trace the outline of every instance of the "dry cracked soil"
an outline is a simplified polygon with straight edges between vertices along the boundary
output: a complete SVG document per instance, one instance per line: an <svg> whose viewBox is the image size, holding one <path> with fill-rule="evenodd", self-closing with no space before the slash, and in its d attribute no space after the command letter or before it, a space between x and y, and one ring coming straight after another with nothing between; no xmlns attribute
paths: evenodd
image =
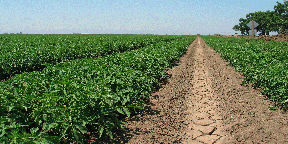
<svg viewBox="0 0 288 144"><path fill-rule="evenodd" d="M224 60L199 37L189 46L186 53L180 59L178 64L166 72L172 76L166 84L155 93L151 95L150 103L143 112L126 119L126 122L124 126L127 131L120 138L116 138L112 141L100 142L103 143L142 143L146 144L155 143L168 143L209 144L236 143L288 143L288 114L281 110L269 111L269 106L273 104L264 96L260 94L260 90L256 89L249 85L242 85L243 76L239 73Z"/></svg>

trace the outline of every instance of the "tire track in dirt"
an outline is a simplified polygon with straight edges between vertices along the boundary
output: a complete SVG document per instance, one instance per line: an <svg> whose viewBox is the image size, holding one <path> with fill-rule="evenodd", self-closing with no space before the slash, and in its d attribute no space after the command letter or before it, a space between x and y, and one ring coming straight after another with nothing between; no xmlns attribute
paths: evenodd
<svg viewBox="0 0 288 144"><path fill-rule="evenodd" d="M213 92L210 86L210 80L208 76L208 70L205 64L205 62L201 38L199 36L190 46L184 56L180 58L180 64L167 71L172 76L167 84L162 87L158 92L152 94L151 104L147 110L143 113L133 117L126 123L126 127L132 131L127 135L134 136L128 138L130 143L205 143L209 144L215 143L222 143L226 136L222 127L222 117L218 113L216 102L213 97Z"/></svg>
<svg viewBox="0 0 288 144"><path fill-rule="evenodd" d="M207 62L203 52L203 41L199 36L197 39L198 44L196 48L195 55L195 63L193 66L195 70L193 79L191 82L193 86L192 89L193 96L188 98L189 103L188 106L189 106L187 110L189 114L187 117L187 120L192 122L188 126L187 134L188 140L184 143L205 143L209 144L216 143L223 143L227 137L227 135L224 131L223 126L222 116L219 115L220 112L217 108L217 101L215 101L215 95L213 94L213 90L210 85L211 85L211 81L208 74L208 68L206 64Z"/></svg>

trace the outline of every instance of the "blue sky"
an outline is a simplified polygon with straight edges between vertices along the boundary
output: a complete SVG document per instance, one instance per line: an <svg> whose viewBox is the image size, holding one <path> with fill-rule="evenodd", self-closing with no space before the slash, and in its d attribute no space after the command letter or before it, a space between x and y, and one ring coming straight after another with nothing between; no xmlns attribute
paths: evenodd
<svg viewBox="0 0 288 144"><path fill-rule="evenodd" d="M276 5L277 0L189 0L112 0L107 0L103 1L93 0L0 0L0 33L8 32L9 33L46 33L53 34L58 33L63 34L77 32L77 33L116 34L128 33L137 34L144 34L148 33L157 34L212 34L216 33L225 34L234 34L232 27L238 23L239 18L244 18L249 12L273 10L274 5ZM279 2L283 3L283 0L278 0Z"/></svg>

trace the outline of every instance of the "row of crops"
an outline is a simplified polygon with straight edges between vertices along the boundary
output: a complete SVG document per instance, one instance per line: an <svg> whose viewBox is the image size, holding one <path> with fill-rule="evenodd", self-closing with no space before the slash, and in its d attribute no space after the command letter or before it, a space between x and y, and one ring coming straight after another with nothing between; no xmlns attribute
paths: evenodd
<svg viewBox="0 0 288 144"><path fill-rule="evenodd" d="M2 35L0 38L0 80L6 79L16 74L38 70L44 69L47 65L54 65L57 63L76 59L83 58L97 57L114 53L123 52L127 50L131 50L140 48L163 41L171 41L182 37L173 36L169 37L165 36L129 35Z"/></svg>
<svg viewBox="0 0 288 144"><path fill-rule="evenodd" d="M173 66L173 62L178 60L181 55L186 51L189 45L196 37L176 37L161 38L165 40L160 40L142 48L109 55L96 58L86 58L73 60L60 63L53 65L49 65L41 71L36 71L27 73L17 74L9 80L0 83L0 143L59 143L60 141L68 143L77 141L83 144L87 140L87 132L94 132L100 137L106 135L112 137L114 132L121 127L122 120L136 110L142 108L145 104L145 100L149 98L149 94L155 91L155 87L159 86L160 80L167 77L164 70ZM74 40L70 45L77 44L78 40ZM83 48L80 54L85 53ZM157 39L159 37L149 37ZM94 39L91 35L90 39ZM82 49L79 45L78 49ZM146 41L142 36L143 41Z"/></svg>
<svg viewBox="0 0 288 144"><path fill-rule="evenodd" d="M262 87L262 93L268 96L272 101L276 102L276 106L280 106L286 108L288 107L288 42L273 41L267 42L262 40L248 39L238 39L226 37L214 37L204 36L203 39L208 45L216 50L222 57L230 62L237 70L243 73L245 77L244 84L251 83L256 87Z"/></svg>

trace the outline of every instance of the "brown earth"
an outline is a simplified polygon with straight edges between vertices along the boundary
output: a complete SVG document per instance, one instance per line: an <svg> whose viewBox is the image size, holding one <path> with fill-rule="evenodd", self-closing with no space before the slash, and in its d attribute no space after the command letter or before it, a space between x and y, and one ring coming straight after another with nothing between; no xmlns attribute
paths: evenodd
<svg viewBox="0 0 288 144"><path fill-rule="evenodd" d="M272 41L270 40L279 41L288 41L288 34L279 34L277 35L268 35L256 36L255 39L262 39L266 41ZM251 36L245 35L238 35L237 38L243 38L247 39L251 38Z"/></svg>
<svg viewBox="0 0 288 144"><path fill-rule="evenodd" d="M142 113L133 116L127 119L124 126L127 130L123 136L112 141L101 142L104 143L196 143L218 144L223 143L288 143L288 114L280 110L270 111L269 106L273 104L256 89L250 86L241 86L243 77L240 73L236 73L233 67L227 66L228 63L224 60L199 37L190 45L187 52L180 60L179 64L166 72L172 75L167 84L160 88L159 91L151 95L151 102Z"/></svg>

